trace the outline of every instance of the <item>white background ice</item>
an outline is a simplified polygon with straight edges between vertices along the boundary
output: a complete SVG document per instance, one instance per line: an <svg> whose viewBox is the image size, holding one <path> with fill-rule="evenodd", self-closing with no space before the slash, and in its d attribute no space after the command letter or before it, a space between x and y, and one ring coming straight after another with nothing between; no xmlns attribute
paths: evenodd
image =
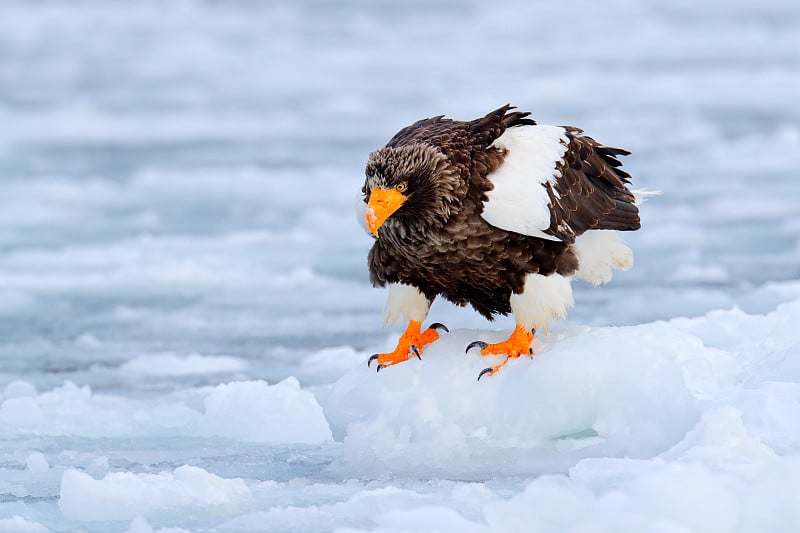
<svg viewBox="0 0 800 533"><path fill-rule="evenodd" d="M0 0L0 531L418 531L786 531L800 528L800 233L800 5L785 0L552 2L404 1L263 2L145 1L133 3ZM636 253L636 267L600 289L576 284L576 306L568 320L537 340L538 357L514 361L498 376L474 382L486 362L462 352L468 341L500 339L512 324L508 317L490 325L474 312L437 302L430 317L452 328L422 359L375 374L364 365L370 354L393 347L397 330L381 331L383 294L368 284L365 259L370 241L353 217L367 154L412 120L437 114L470 119L509 101L529 111L542 123L575 124L605 143L633 150L625 162L638 187L665 191L642 207L644 230L626 238Z"/></svg>

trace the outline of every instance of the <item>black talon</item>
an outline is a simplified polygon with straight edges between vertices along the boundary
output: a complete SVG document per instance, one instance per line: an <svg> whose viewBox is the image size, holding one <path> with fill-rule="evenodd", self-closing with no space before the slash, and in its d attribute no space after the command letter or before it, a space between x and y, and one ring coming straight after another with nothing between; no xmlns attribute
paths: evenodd
<svg viewBox="0 0 800 533"><path fill-rule="evenodd" d="M421 360L421 355L419 350L417 346L415 345L411 345L410 347L410 351L419 359Z"/></svg>
<svg viewBox="0 0 800 533"><path fill-rule="evenodd" d="M533 357L532 356L534 355L533 348L529 348L529 356Z"/></svg>
<svg viewBox="0 0 800 533"><path fill-rule="evenodd" d="M477 380L480 381L481 377L484 375L493 371L493 368L489 367L490 368L486 368L479 373Z"/></svg>
<svg viewBox="0 0 800 533"><path fill-rule="evenodd" d="M447 333L449 333L449 329L444 325L440 323L437 322L432 324L427 328L429 329L433 329L437 330L440 329L446 332Z"/></svg>
<svg viewBox="0 0 800 533"><path fill-rule="evenodd" d="M467 346L465 353L468 353L471 348L476 347L476 346L481 348L482 350L487 348L488 346L489 345L485 342L481 341L474 341Z"/></svg>
<svg viewBox="0 0 800 533"><path fill-rule="evenodd" d="M381 371L382 369L386 367L387 366L383 364L379 364L377 367L376 373Z"/></svg>
<svg viewBox="0 0 800 533"><path fill-rule="evenodd" d="M373 354L368 360L368 367L370 367L373 360L374 360L378 359L379 355L377 354Z"/></svg>

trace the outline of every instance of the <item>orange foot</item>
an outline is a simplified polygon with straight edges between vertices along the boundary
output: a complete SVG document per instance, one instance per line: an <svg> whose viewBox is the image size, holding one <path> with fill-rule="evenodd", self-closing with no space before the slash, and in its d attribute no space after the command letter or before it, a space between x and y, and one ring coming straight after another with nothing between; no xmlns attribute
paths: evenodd
<svg viewBox="0 0 800 533"><path fill-rule="evenodd" d="M506 355L506 359L501 363L492 367L487 368L481 371L478 376L478 382L484 374L494 375L512 358L516 358L524 354L532 357L535 354L531 345L534 335L534 330L529 331L519 324L517 324L510 337L505 341L494 344L488 344L482 341L475 341L468 345L466 349L467 353L472 348L477 346L481 348L480 354L485 356L496 355Z"/></svg>
<svg viewBox="0 0 800 533"><path fill-rule="evenodd" d="M420 359L423 347L438 339L439 335L437 329L441 329L448 333L449 331L445 326L439 323L434 323L425 331L421 333L421 322L411 320L406 330L400 338L396 349L390 353L375 354L370 357L368 361L368 367L376 358L378 363L377 368L378 373L381 369L408 360L411 353Z"/></svg>

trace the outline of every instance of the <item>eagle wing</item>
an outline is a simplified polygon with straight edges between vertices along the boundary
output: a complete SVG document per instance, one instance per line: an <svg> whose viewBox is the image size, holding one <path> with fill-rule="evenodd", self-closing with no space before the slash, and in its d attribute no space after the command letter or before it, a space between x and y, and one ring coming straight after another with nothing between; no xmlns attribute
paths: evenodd
<svg viewBox="0 0 800 533"><path fill-rule="evenodd" d="M590 229L635 230L640 228L639 214L633 193L626 187L631 177L620 168L621 164L617 156L630 154L625 150L603 146L577 128L539 125L525 125L506 129L491 146L506 153L503 163L487 177L493 188L486 192L481 215L488 223L505 230L545 239L572 243L577 236Z"/></svg>

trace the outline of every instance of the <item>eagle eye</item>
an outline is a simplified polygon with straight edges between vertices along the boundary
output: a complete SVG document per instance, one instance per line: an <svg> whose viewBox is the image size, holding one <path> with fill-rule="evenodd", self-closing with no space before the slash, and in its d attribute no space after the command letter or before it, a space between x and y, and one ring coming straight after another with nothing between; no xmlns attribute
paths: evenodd
<svg viewBox="0 0 800 533"><path fill-rule="evenodd" d="M402 193L403 192L407 189L407 182L403 181L405 182L398 183L395 187L395 188L397 191Z"/></svg>

